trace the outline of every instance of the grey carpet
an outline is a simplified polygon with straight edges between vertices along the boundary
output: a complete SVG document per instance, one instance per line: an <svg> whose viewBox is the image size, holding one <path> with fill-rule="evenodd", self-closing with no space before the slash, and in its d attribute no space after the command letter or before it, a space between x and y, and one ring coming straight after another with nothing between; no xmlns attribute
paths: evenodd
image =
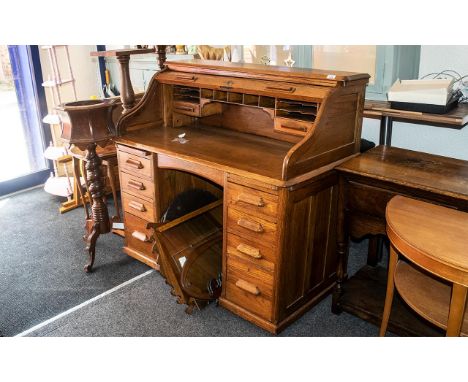
<svg viewBox="0 0 468 382"><path fill-rule="evenodd" d="M30 334L32 336L228 336L268 336L269 334L221 307L217 307L213 304L200 311L195 310L191 316L184 313L184 306L178 305L169 292L170 290L159 273L154 272L131 284L60 319ZM281 333L280 336L375 336L379 333L377 327L346 313L335 315L331 313L331 297L329 296ZM350 274L354 273L365 261L367 241L352 244L350 255Z"/></svg>
<svg viewBox="0 0 468 382"><path fill-rule="evenodd" d="M130 258L121 252L122 239L112 234L103 235L98 241L95 271L91 274L83 273L83 266L87 260L82 234L83 230L83 210L79 208L62 215L57 211L61 200L46 193L41 189L36 189L5 199L0 199L0 332L6 336L15 335L102 293L148 270L147 266ZM176 303L160 274L154 272L80 309L33 332L30 336L267 336L266 332L222 308L212 305L189 316L184 311L184 307ZM280 334L284 336L376 336L377 327L345 313L337 316L330 312L331 300L329 296ZM351 244L349 273L353 274L365 261L367 241Z"/></svg>
<svg viewBox="0 0 468 382"><path fill-rule="evenodd" d="M15 335L36 325L148 270L147 266L129 257L122 252L122 238L112 234L107 234L100 237L97 244L95 268L93 274L87 274L82 270L88 258L84 248L83 234L84 214L82 207L61 215L58 210L61 199L47 194L41 187L0 200L0 334L4 336Z"/></svg>

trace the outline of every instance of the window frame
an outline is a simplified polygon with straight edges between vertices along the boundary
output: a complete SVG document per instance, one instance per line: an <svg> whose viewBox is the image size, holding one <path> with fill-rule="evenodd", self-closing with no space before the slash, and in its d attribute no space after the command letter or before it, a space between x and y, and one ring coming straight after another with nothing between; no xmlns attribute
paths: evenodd
<svg viewBox="0 0 468 382"><path fill-rule="evenodd" d="M419 73L420 53L421 45L377 45L376 58L376 67L374 84L367 86L366 93L366 99L377 100L387 100L386 94L391 85L398 79L413 79L418 78ZM295 61L295 67L313 68L313 45L296 45L292 47L292 56Z"/></svg>

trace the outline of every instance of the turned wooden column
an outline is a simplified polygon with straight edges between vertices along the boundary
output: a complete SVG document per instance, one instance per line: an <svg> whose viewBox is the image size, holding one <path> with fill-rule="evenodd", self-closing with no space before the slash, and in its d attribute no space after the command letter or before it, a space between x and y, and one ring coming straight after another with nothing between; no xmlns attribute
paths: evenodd
<svg viewBox="0 0 468 382"><path fill-rule="evenodd" d="M135 96L133 88L130 77L129 64L130 59L130 55L122 55L117 57L120 65L121 87L121 97L123 109L123 114L127 113L135 104Z"/></svg>
<svg viewBox="0 0 468 382"><path fill-rule="evenodd" d="M167 45L156 45L156 50L158 57L158 64L161 70L162 69L166 60L166 51Z"/></svg>
<svg viewBox="0 0 468 382"><path fill-rule="evenodd" d="M86 163L86 167L87 179L89 183L89 193L91 194L92 202L91 210L92 228L91 232L85 237L89 256L89 262L84 268L86 272L90 272L94 263L95 257L95 248L98 237L102 234L109 233L111 229L111 225L108 213L107 205L104 201L105 191L105 178L102 172L102 161L96 152L96 144L92 143L87 146L85 159Z"/></svg>
<svg viewBox="0 0 468 382"><path fill-rule="evenodd" d="M348 227L346 209L346 180L340 175L338 185L338 214L336 227L337 227L336 235L338 260L337 277L337 283L334 289L332 299L332 312L339 315L342 311L340 304L340 299L343 293L343 283L347 277L347 263L349 239Z"/></svg>
<svg viewBox="0 0 468 382"><path fill-rule="evenodd" d="M149 49L127 49L103 51L99 51L91 52L91 56L100 57L115 57L119 61L120 67L120 77L121 83L120 90L123 109L123 114L127 113L135 104L135 96L130 77L130 72L129 68L130 56L136 54L140 54L155 53L155 48ZM165 49L164 51L164 62L165 60Z"/></svg>

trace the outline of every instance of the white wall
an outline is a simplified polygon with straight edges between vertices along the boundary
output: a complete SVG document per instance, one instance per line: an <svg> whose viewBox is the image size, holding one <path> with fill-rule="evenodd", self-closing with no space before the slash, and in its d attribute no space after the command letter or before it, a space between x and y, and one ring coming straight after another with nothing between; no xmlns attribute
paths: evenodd
<svg viewBox="0 0 468 382"><path fill-rule="evenodd" d="M393 126L392 145L398 147L466 160L468 160L468 126L460 130L406 123L394 122ZM436 46L422 45L421 50L420 66L419 75L421 76L434 72L439 72L446 69L450 69L455 70L462 75L468 74L468 46ZM378 143L379 135L379 120L364 119L362 137Z"/></svg>

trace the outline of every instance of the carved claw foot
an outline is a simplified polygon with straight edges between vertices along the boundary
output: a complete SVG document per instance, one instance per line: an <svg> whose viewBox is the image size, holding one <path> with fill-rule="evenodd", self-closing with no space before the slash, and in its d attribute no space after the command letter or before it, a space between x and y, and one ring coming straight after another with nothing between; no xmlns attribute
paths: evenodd
<svg viewBox="0 0 468 382"><path fill-rule="evenodd" d="M88 273L92 271L92 269L95 259L95 248L97 240L100 234L99 228L99 224L95 224L91 232L87 238L87 245L86 249L88 250L89 256L89 260L88 264L85 265L84 270L84 271Z"/></svg>
<svg viewBox="0 0 468 382"><path fill-rule="evenodd" d="M190 315L193 313L194 305L189 305L185 310L186 313Z"/></svg>

